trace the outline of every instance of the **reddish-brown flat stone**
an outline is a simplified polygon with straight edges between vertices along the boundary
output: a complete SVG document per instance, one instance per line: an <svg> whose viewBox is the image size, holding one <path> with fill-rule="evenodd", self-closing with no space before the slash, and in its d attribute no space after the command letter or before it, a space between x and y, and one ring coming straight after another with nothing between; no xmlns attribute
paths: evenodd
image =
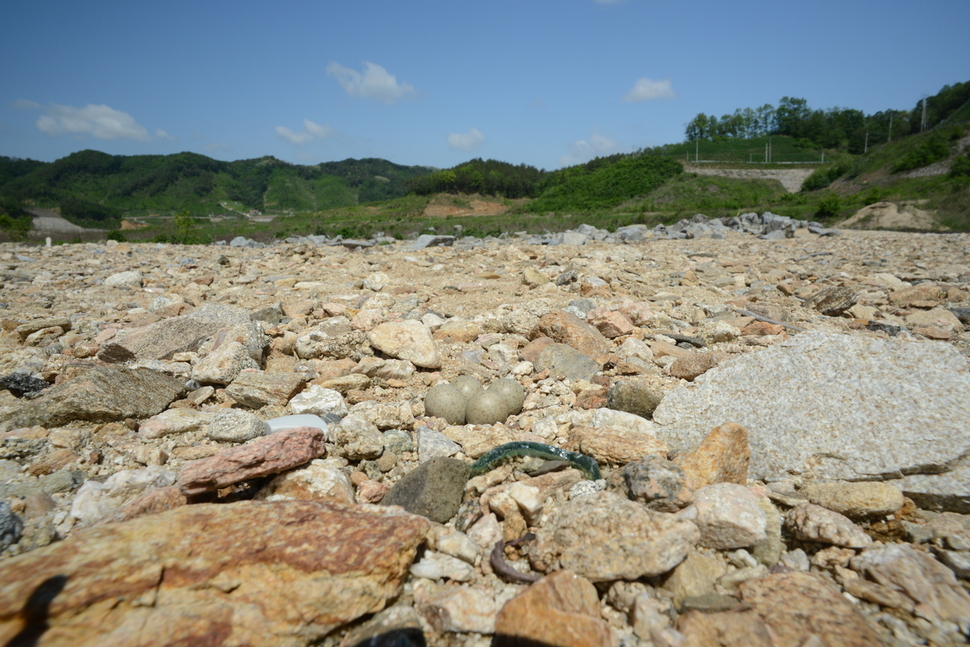
<svg viewBox="0 0 970 647"><path fill-rule="evenodd" d="M325 431L311 427L298 427L259 438L240 446L229 448L209 457L190 462L184 466L177 478L177 483L185 495L192 495L217 489L249 479L276 473L301 465L325 453Z"/></svg>
<svg viewBox="0 0 970 647"><path fill-rule="evenodd" d="M315 642L334 629L366 613L378 612L400 589L419 544L424 540L430 524L422 517L366 507L291 501L193 505L124 522L100 525L78 533L65 540L9 560L0 567L0 644L37 644L73 647L191 645L267 645L295 647Z"/></svg>

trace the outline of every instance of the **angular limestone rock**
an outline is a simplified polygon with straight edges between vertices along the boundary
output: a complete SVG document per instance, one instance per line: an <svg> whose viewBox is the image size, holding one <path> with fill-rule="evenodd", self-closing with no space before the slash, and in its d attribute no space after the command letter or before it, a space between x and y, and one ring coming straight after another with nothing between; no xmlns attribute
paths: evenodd
<svg viewBox="0 0 970 647"><path fill-rule="evenodd" d="M676 389L666 396L653 414L660 435L674 450L691 448L712 428L730 420L746 427L751 447L750 477L761 479L782 479L802 474L828 479L865 480L892 475L945 471L970 450L970 375L965 357L947 344L811 332L725 363L705 373L691 385Z"/></svg>

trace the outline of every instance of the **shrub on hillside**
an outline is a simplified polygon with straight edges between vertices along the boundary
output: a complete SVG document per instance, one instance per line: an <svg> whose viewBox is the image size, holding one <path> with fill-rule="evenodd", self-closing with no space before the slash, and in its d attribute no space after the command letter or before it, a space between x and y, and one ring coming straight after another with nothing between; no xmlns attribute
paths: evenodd
<svg viewBox="0 0 970 647"><path fill-rule="evenodd" d="M929 138L922 144L911 150L894 165L893 172L897 173L924 167L944 159L949 155L949 147L946 136L942 133L938 133Z"/></svg>
<svg viewBox="0 0 970 647"><path fill-rule="evenodd" d="M818 203L815 215L819 217L826 218L838 216L842 208L841 198L837 194L831 193L822 197Z"/></svg>
<svg viewBox="0 0 970 647"><path fill-rule="evenodd" d="M970 178L970 152L968 154L955 159L951 165L949 172L949 177L956 179L957 178Z"/></svg>
<svg viewBox="0 0 970 647"><path fill-rule="evenodd" d="M553 179L559 182L548 188L537 198L528 204L528 209L533 212L586 212L610 209L633 197L646 195L683 171L681 163L669 157L649 155L638 155L623 158L614 163L602 166L588 173L581 173L574 167L558 172Z"/></svg>

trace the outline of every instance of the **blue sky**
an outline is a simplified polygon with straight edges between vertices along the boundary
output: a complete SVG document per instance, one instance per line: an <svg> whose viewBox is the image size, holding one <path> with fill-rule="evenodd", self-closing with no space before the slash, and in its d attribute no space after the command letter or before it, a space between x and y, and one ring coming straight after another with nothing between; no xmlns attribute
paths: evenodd
<svg viewBox="0 0 970 647"><path fill-rule="evenodd" d="M450 167L477 156L553 169L604 155L684 140L684 125L700 112L719 115L793 96L806 99L811 108L850 107L867 112L912 108L921 95L935 93L944 85L970 80L969 0L799 2L698 0L518 0L192 1L12 1L0 3L0 155L51 161L86 148L122 155L195 152L226 161L270 155L299 164L378 156L400 164Z"/></svg>

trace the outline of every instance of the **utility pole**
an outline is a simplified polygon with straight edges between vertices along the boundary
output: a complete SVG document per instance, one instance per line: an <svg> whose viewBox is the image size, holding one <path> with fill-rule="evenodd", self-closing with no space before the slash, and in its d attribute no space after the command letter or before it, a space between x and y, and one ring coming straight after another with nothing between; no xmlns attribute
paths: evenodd
<svg viewBox="0 0 970 647"><path fill-rule="evenodd" d="M925 131L927 124L927 112L926 99L925 94L922 100L922 111L921 128L921 132Z"/></svg>
<svg viewBox="0 0 970 647"><path fill-rule="evenodd" d="M695 139L695 163L699 161L699 139Z"/></svg>
<svg viewBox="0 0 970 647"><path fill-rule="evenodd" d="M890 112L889 129L889 131L887 137L887 144L890 143L891 139L891 134L893 119L893 112Z"/></svg>
<svg viewBox="0 0 970 647"><path fill-rule="evenodd" d="M864 154L867 154L868 150L869 128L868 130L868 126L866 130L865 141Z"/></svg>

